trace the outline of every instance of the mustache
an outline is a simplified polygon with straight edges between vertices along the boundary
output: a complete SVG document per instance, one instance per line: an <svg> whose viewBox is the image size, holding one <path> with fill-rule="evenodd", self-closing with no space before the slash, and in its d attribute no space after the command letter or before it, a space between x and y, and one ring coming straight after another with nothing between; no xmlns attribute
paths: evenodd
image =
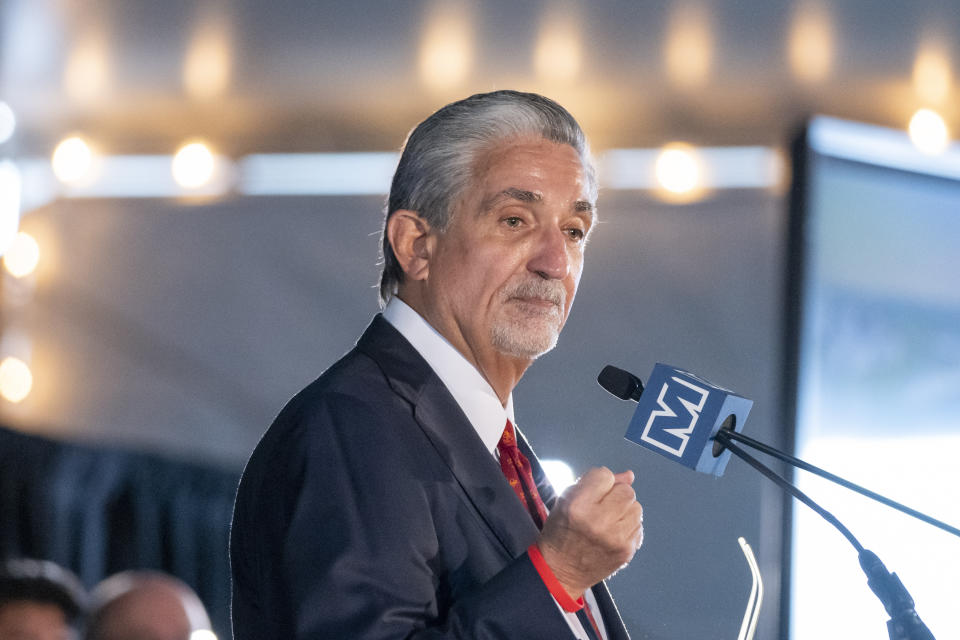
<svg viewBox="0 0 960 640"><path fill-rule="evenodd" d="M529 278L521 281L507 288L504 292L504 299L514 298L547 300L560 307L565 305L566 291L561 283L555 280L546 280L539 278Z"/></svg>

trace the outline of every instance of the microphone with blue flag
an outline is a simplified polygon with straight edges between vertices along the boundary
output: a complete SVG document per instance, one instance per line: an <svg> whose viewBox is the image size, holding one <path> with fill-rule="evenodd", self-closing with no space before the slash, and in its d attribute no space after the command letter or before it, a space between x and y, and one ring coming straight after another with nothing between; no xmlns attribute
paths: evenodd
<svg viewBox="0 0 960 640"><path fill-rule="evenodd" d="M669 365L657 362L643 391L625 436L628 440L697 471L721 477L731 454L718 442L713 442L713 438L722 428L740 432L754 402L690 373Z"/></svg>

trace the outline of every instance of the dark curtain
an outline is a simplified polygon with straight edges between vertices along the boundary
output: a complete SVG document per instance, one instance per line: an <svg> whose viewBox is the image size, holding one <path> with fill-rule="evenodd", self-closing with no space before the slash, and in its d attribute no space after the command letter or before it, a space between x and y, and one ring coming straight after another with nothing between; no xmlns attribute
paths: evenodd
<svg viewBox="0 0 960 640"><path fill-rule="evenodd" d="M0 428L0 558L29 557L52 560L74 571L89 588L113 572L129 569L157 569L173 574L192 586L207 606L216 634L222 639L230 639L229 611L230 583L228 548L229 527L238 474L145 454L59 442Z"/></svg>

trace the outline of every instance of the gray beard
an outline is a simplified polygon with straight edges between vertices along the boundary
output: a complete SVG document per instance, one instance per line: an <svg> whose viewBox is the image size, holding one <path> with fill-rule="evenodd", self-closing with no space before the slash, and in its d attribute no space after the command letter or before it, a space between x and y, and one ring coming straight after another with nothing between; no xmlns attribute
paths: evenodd
<svg viewBox="0 0 960 640"><path fill-rule="evenodd" d="M531 316L528 321L508 317L494 324L491 329L491 342L493 347L500 352L510 356L529 359L534 359L548 352L555 347L558 340L560 314L565 305L566 292L558 281L548 281L533 276L513 283L500 294L505 303L513 297L526 298L536 298L553 301L557 306L558 313L545 314L541 317Z"/></svg>
<svg viewBox="0 0 960 640"><path fill-rule="evenodd" d="M531 332L524 327L511 323L494 325L491 331L491 343L496 350L506 355L522 358L534 359L550 351L556 346L560 330Z"/></svg>

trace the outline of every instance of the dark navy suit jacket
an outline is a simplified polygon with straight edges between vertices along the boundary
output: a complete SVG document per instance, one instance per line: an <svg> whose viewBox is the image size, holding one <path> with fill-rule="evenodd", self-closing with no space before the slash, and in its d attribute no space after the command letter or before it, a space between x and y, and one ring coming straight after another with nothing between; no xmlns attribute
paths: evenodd
<svg viewBox="0 0 960 640"><path fill-rule="evenodd" d="M453 397L417 351L383 318L377 315L354 349L288 403L252 453L239 485L231 534L233 632L236 640L402 639L409 638L568 640L574 636L525 552L540 533ZM629 638L604 584L594 588L611 640ZM548 504L556 498L531 450L521 438L520 445L534 466L539 489Z"/></svg>

